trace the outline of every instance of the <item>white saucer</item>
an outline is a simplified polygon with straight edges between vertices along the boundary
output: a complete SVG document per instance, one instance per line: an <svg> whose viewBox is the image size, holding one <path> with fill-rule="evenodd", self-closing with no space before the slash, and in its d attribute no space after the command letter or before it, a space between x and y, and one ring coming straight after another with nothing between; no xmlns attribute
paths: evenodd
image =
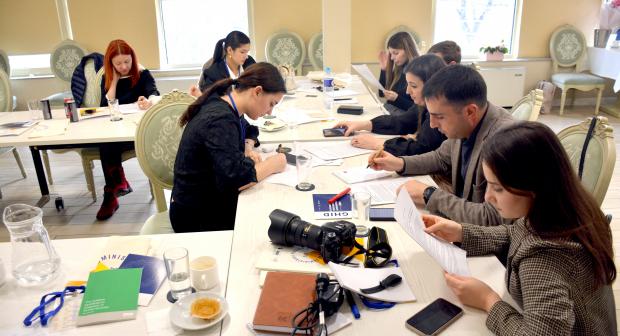
<svg viewBox="0 0 620 336"><path fill-rule="evenodd" d="M259 119L259 123L258 126L260 130L268 132L272 132L280 130L286 127L286 123L285 123L280 119L275 117L273 118L266 118L262 117L264 118Z"/></svg>
<svg viewBox="0 0 620 336"><path fill-rule="evenodd" d="M197 330L207 328L216 324L222 320L228 313L228 304L225 298L216 294L205 292L197 292L184 297L177 301L170 310L169 316L172 323L181 328L188 330ZM190 311L192 302L197 299L205 297L219 301L220 307L221 309L219 314L216 318L209 320L193 317Z"/></svg>

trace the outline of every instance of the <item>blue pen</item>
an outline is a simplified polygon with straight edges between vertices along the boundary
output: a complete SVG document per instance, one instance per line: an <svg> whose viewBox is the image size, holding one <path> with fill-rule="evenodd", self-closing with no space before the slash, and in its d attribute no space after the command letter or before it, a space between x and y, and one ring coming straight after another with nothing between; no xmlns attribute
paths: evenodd
<svg viewBox="0 0 620 336"><path fill-rule="evenodd" d="M347 301L351 309L351 311L355 319L360 319L361 316L358 308L355 302L352 294L350 290L346 289L345 288L345 293Z"/></svg>

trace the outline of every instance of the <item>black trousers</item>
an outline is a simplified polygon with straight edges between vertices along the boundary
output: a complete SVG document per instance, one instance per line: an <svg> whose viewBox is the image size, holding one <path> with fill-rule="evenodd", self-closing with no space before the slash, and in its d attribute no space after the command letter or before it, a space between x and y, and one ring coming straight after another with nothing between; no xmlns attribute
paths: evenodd
<svg viewBox="0 0 620 336"><path fill-rule="evenodd" d="M175 201L170 202L169 215L172 226L175 233L232 230L235 224L235 217L236 203L233 211L211 211L207 208L201 207L186 206Z"/></svg>

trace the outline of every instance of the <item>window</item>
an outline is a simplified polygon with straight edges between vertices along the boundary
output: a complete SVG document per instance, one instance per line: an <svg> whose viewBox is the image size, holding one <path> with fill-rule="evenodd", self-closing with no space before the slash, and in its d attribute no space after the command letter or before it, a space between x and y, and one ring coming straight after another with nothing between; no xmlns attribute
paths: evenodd
<svg viewBox="0 0 620 336"><path fill-rule="evenodd" d="M225 1L211 0L159 0L159 24L160 60L162 68L175 68L191 66L201 66L212 57L215 43L226 36L231 30L238 30L248 34L248 13L247 0L229 0Z"/></svg>
<svg viewBox="0 0 620 336"><path fill-rule="evenodd" d="M446 40L452 40L460 45L463 58L480 58L480 47L487 46L498 46L502 41L509 50L509 55L516 55L516 49L518 42L516 37L520 0L435 0L434 37L434 43Z"/></svg>
<svg viewBox="0 0 620 336"><path fill-rule="evenodd" d="M11 69L11 77L22 77L40 75L51 75L50 62L51 54L33 54L29 55L23 55L9 56L9 61Z"/></svg>

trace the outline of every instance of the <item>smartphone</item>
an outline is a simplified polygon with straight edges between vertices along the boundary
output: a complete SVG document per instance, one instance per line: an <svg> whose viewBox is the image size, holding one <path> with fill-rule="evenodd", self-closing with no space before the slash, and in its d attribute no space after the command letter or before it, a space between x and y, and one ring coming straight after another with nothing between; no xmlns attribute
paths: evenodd
<svg viewBox="0 0 620 336"><path fill-rule="evenodd" d="M287 152L282 153L284 154L286 159L288 165L289 164L295 166L296 166L296 156Z"/></svg>
<svg viewBox="0 0 620 336"><path fill-rule="evenodd" d="M394 214L394 208L370 208L369 213L369 219L372 221L395 221Z"/></svg>
<svg viewBox="0 0 620 336"><path fill-rule="evenodd" d="M437 335L451 323L463 314L463 310L459 307L442 298L438 298L406 321L406 327L420 335Z"/></svg>
<svg viewBox="0 0 620 336"><path fill-rule="evenodd" d="M344 114L361 115L363 112L363 106L355 105L340 105L337 109L337 113Z"/></svg>
<svg viewBox="0 0 620 336"><path fill-rule="evenodd" d="M347 128L331 128L327 129L323 129L323 133L324 137L337 137L344 136L346 129Z"/></svg>

